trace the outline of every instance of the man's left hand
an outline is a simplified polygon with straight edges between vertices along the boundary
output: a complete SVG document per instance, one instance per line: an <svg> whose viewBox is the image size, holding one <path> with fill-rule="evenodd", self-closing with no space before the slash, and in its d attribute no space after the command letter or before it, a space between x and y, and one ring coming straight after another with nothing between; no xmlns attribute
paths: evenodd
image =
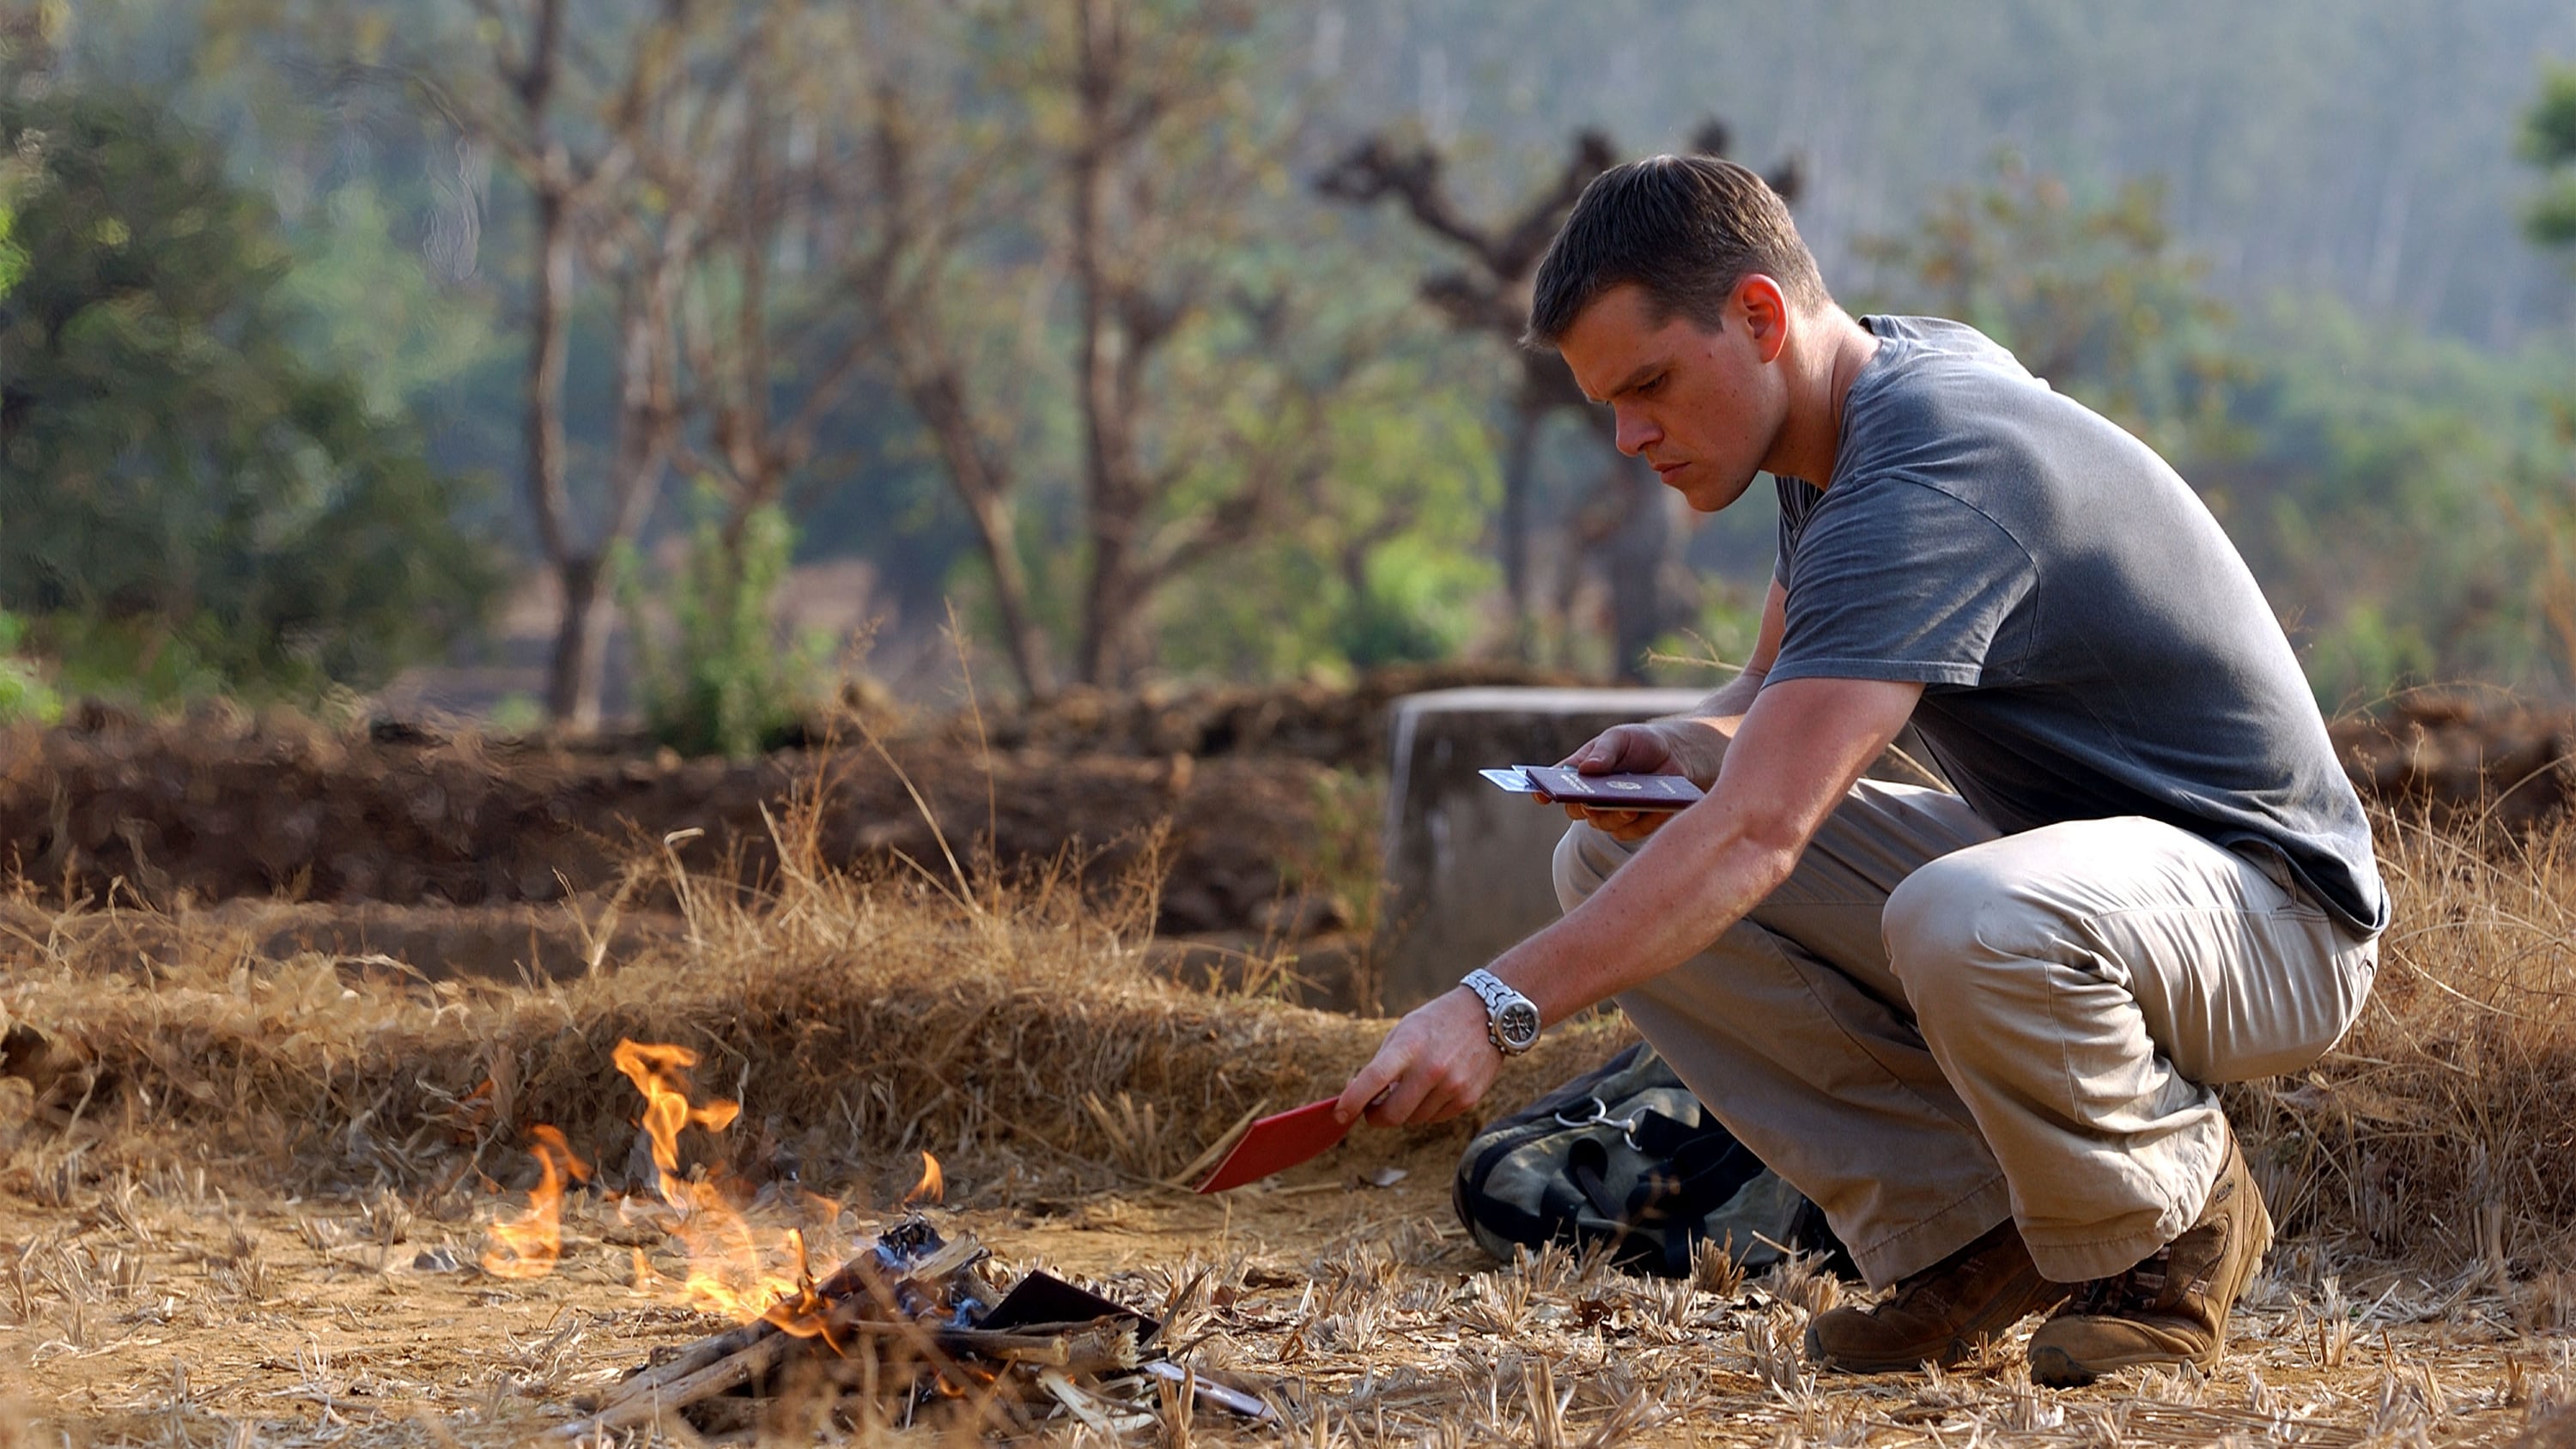
<svg viewBox="0 0 2576 1449"><path fill-rule="evenodd" d="M1335 1107L1336 1120L1348 1123L1365 1112L1368 1122L1387 1127L1441 1122L1475 1107L1500 1071L1502 1056L1488 1035L1486 1006L1476 994L1462 986L1420 1007L1399 1021L1368 1065L1352 1078Z"/></svg>

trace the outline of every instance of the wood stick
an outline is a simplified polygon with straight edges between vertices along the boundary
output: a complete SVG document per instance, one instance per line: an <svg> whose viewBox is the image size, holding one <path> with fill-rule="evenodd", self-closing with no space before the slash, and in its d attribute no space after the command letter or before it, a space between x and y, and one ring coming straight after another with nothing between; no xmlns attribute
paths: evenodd
<svg viewBox="0 0 2576 1449"><path fill-rule="evenodd" d="M744 1348L693 1373L658 1386L658 1391L631 1395L555 1431L557 1438L578 1438L643 1423L738 1386L770 1370L802 1341L791 1335L775 1331Z"/></svg>
<svg viewBox="0 0 2576 1449"><path fill-rule="evenodd" d="M961 1232L933 1253L908 1267L890 1280L883 1275L873 1251L852 1257L817 1287L822 1296L839 1300L861 1293L891 1309L896 1289L911 1279L936 1280L964 1268L989 1252L972 1233ZM601 1412L701 1371L780 1331L775 1324L762 1318L692 1344L668 1362L646 1368L607 1388L594 1412Z"/></svg>
<svg viewBox="0 0 2576 1449"><path fill-rule="evenodd" d="M780 1331L767 1320L756 1320L694 1343L666 1363L648 1366L610 1386L593 1412L598 1412L700 1371L749 1347Z"/></svg>
<svg viewBox="0 0 2576 1449"><path fill-rule="evenodd" d="M1073 1373L1100 1373L1134 1368L1138 1360L1133 1324L1126 1320L1105 1320L1091 1324L1043 1326L1007 1331L928 1327L923 1325L864 1320L840 1326L863 1338L909 1342L917 1347L925 1345L947 1355L970 1354L997 1361L1063 1368Z"/></svg>

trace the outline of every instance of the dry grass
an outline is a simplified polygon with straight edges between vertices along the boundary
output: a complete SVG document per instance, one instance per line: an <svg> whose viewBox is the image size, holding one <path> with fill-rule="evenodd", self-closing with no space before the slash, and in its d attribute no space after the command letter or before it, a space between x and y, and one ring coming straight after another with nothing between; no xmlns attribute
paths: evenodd
<svg viewBox="0 0 2576 1449"><path fill-rule="evenodd" d="M2275 1215L2288 1232L2320 1238L2335 1256L2407 1262L2422 1271L2475 1272L2494 1282L2576 1266L2576 1029L2576 830L2477 841L2411 820L2383 818L2376 824L2395 908L2371 1003L2351 1036L2304 1078L2274 1080L2230 1092L2230 1110L2247 1140Z"/></svg>
<svg viewBox="0 0 2576 1449"><path fill-rule="evenodd" d="M608 1061L619 1037L680 1042L701 1052L700 1090L745 1101L751 1112L729 1171L837 1182L903 1172L927 1146L997 1193L1132 1186L1169 1177L1244 1113L1328 1094L1366 1056L1382 1028L1367 1021L1171 987L1143 967L1153 900L1142 884L1105 909L1058 874L997 888L939 861L906 876L860 878L822 868L805 816L789 810L779 828L795 867L767 898L696 889L672 856L645 864L686 906L690 938L622 969L559 985L423 982L348 958L259 959L244 937L213 932L195 950L129 955L133 933L19 907L0 941L0 1008L51 1043L39 1051L22 1030L0 1085L0 1145L18 1146L5 1180L22 1193L60 1196L67 1175L96 1178L149 1144L256 1166L274 1182L441 1191L469 1186L477 1173L524 1186L526 1130L551 1122L617 1177L632 1130L630 1090ZM2373 1001L2351 1039L2306 1076L2230 1089L2230 1104L2287 1238L2308 1240L2311 1259L2405 1261L2418 1271L2544 1283L2523 1293L2535 1324L2576 1317L2576 1148L2576 831L2477 846L2417 824L2383 819L2384 863L2397 903ZM1500 1087L1499 1101L1528 1095L1607 1049L1613 1027L1559 1034Z"/></svg>
<svg viewBox="0 0 2576 1449"><path fill-rule="evenodd" d="M2563 1335L2576 1319L2576 1012L2576 834L2481 847L2415 826L2382 822L2397 911L2373 1006L2350 1042L2306 1077L2229 1093L2285 1233L2218 1377L2134 1375L2070 1394L2032 1387L2011 1343L1951 1374L1860 1383L1818 1379L1796 1349L1805 1320L1840 1290L1800 1264L1749 1285L1711 1262L1691 1284L1648 1283L1553 1253L1494 1268L1443 1224L1440 1175L1457 1130L1412 1137L1413 1182L1294 1226L1247 1227L1159 1184L1244 1113L1326 1094L1371 1050L1384 1024L1174 988L1144 970L1146 890L1104 908L1044 874L1003 892L939 861L901 877L855 878L823 869L793 809L779 826L795 868L767 898L695 892L672 860L645 863L687 905L689 939L632 965L560 985L431 984L352 959L262 960L237 938L136 956L126 934L20 903L0 935L8 1035L0 1114L15 1279L0 1268L0 1334L27 1363L134 1363L75 1441L204 1446L296 1441L513 1443L562 1420L561 1400L641 1352L622 1248L589 1228L588 1257L538 1288L479 1282L470 1268L477 1228L534 1174L521 1146L532 1124L555 1123L612 1183L627 1169L635 1109L608 1051L623 1036L696 1047L700 1090L747 1104L722 1163L749 1190L788 1172L864 1214L909 1182L919 1147L939 1152L1003 1242L1033 1204L1145 1253L1145 1264L1089 1274L1116 1296L1165 1308L1201 1363L1291 1385L1291 1444L1948 1443L2301 1442L2576 1442L2576 1371ZM508 1324L481 1358L433 1376L364 1333L370 1292ZM221 1381L129 1345L183 1334L264 1335L284 1346ZM1558 1034L1498 1090L1522 1099L1607 1053L1616 1026ZM1231 1443L1233 1427L1170 1404L1137 1443ZM27 1387L45 1444L64 1442L64 1411ZM0 1449L27 1437L29 1419L0 1407ZM321 1283L349 1325L329 1338ZM923 1442L862 1425L853 1442ZM663 1319L656 1331L686 1338L705 1324Z"/></svg>
<svg viewBox="0 0 2576 1449"><path fill-rule="evenodd" d="M268 1181L304 1188L389 1187L432 1196L473 1187L477 1173L522 1188L533 1167L520 1146L536 1123L555 1124L617 1183L634 1133L634 1091L609 1062L619 1038L675 1042L698 1051L697 1090L748 1104L727 1169L754 1185L777 1175L838 1184L913 1166L927 1147L995 1194L1155 1184L1254 1108L1291 1106L1335 1091L1376 1044L1378 1025L1247 996L1216 996L1175 987L1144 968L1153 899L1141 885L1104 909L1064 871L995 887L940 864L912 875L866 878L821 869L806 817L791 812L779 829L794 865L773 895L702 889L670 857L652 863L685 907L687 939L616 970L565 983L425 982L361 958L259 959L240 937L218 935L166 956L121 951L132 934L18 905L18 927L0 930L0 1008L21 1031L0 1095L10 1187L40 1196L163 1153L257 1168ZM1531 1094L1604 1050L1613 1026L1576 1031L1518 1068L1505 1090Z"/></svg>

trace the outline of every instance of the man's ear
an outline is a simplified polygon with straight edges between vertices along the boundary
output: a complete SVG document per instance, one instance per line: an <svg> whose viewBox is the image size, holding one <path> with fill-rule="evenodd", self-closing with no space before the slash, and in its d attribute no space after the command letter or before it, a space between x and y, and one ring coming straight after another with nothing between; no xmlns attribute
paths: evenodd
<svg viewBox="0 0 2576 1449"><path fill-rule="evenodd" d="M1765 363L1775 360L1784 347L1788 328L1789 307L1783 291L1775 279L1761 273L1750 273L1739 282L1732 299L1736 310L1743 318L1760 360Z"/></svg>

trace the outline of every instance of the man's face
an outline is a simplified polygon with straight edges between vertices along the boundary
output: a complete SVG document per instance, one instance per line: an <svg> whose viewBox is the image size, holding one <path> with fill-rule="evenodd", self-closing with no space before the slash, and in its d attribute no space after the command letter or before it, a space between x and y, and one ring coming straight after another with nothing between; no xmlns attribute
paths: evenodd
<svg viewBox="0 0 2576 1449"><path fill-rule="evenodd" d="M1585 307L1559 341L1559 350L1585 395L1613 410L1617 447L1625 454L1642 457L1697 511L1714 513L1740 497L1764 465L1786 418L1786 384L1777 360L1782 314L1764 305L1779 294L1768 283L1738 290L1721 329L1713 331L1682 315L1657 321L1642 289L1626 284L1605 292Z"/></svg>

